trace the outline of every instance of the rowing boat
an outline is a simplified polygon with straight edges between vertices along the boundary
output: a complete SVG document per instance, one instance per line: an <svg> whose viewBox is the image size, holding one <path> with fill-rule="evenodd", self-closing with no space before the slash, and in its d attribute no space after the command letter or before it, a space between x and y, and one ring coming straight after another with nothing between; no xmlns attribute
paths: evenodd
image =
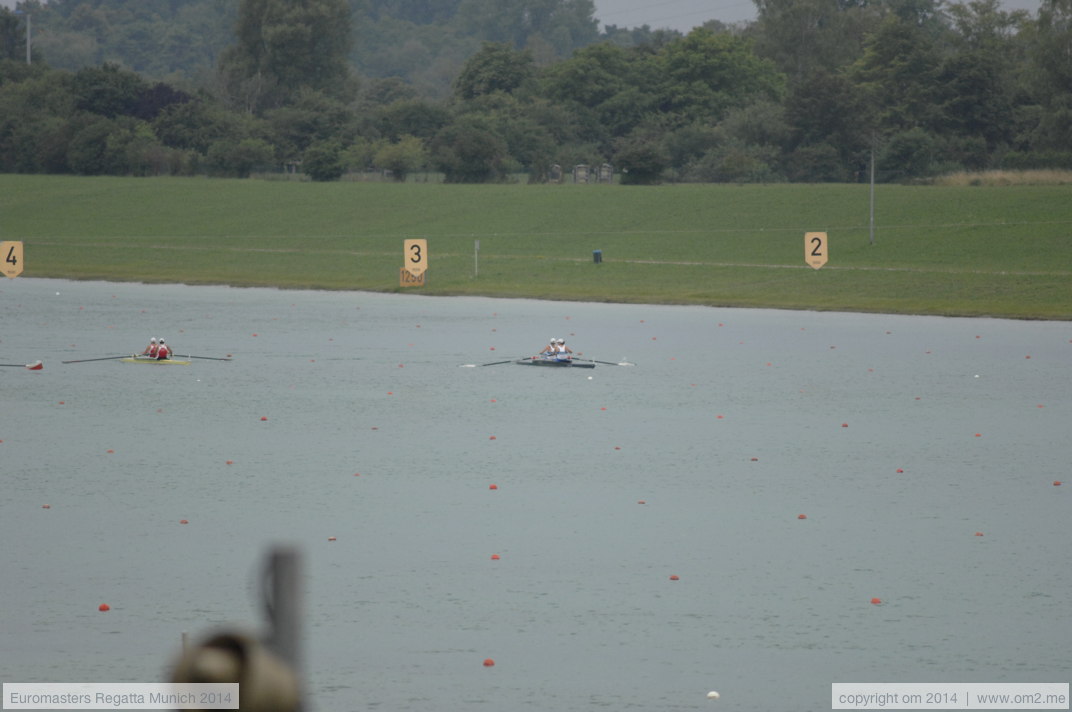
<svg viewBox="0 0 1072 712"><path fill-rule="evenodd" d="M122 362L127 363L135 363L159 365L190 365L191 361L187 360L171 359L159 359L147 357L142 357L132 356L118 359Z"/></svg>
<svg viewBox="0 0 1072 712"><path fill-rule="evenodd" d="M568 360L562 360L538 358L532 358L528 359L520 359L514 362L520 365L555 367L590 368L595 368L595 363L586 361Z"/></svg>

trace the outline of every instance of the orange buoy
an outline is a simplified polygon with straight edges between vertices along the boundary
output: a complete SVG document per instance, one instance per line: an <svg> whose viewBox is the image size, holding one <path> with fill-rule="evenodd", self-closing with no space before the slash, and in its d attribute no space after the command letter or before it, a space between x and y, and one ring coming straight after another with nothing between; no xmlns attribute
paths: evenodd
<svg viewBox="0 0 1072 712"><path fill-rule="evenodd" d="M880 598L874 597L875 598L871 598L870 603L874 605L878 605L882 603L882 602Z"/></svg>
<svg viewBox="0 0 1072 712"><path fill-rule="evenodd" d="M233 465L234 463L234 461L232 460L227 460L226 463L228 465Z"/></svg>
<svg viewBox="0 0 1072 712"><path fill-rule="evenodd" d="M260 420L263 422L268 420L266 416L261 416Z"/></svg>
<svg viewBox="0 0 1072 712"><path fill-rule="evenodd" d="M495 484L490 484L489 486L489 490L497 490L498 488L499 487Z"/></svg>
<svg viewBox="0 0 1072 712"><path fill-rule="evenodd" d="M42 507L42 509L50 509L52 505L48 504L43 504ZM1056 483L1054 484L1059 484L1057 483Z"/></svg>
<svg viewBox="0 0 1072 712"><path fill-rule="evenodd" d="M496 436L493 435L489 437L489 440L495 440L497 439Z"/></svg>
<svg viewBox="0 0 1072 712"><path fill-rule="evenodd" d="M679 580L679 576L677 575L672 575L669 577L671 581L675 581Z"/></svg>
<svg viewBox="0 0 1072 712"><path fill-rule="evenodd" d="M982 532L976 531L978 532L975 532L974 536L979 537L980 537L984 536Z"/></svg>
<svg viewBox="0 0 1072 712"><path fill-rule="evenodd" d="M798 520L803 520L807 519L807 518L806 514L805 514L801 513L803 514L798 514Z"/></svg>
<svg viewBox="0 0 1072 712"><path fill-rule="evenodd" d="M483 662L483 666L486 667L492 667L496 664L494 660L490 658L486 658Z"/></svg>
<svg viewBox="0 0 1072 712"><path fill-rule="evenodd" d="M849 428L848 423L844 422L841 425L842 428Z"/></svg>
<svg viewBox="0 0 1072 712"><path fill-rule="evenodd" d="M106 603L102 603L98 606L98 610L102 612L106 612L110 610L110 606Z"/></svg>
<svg viewBox="0 0 1072 712"><path fill-rule="evenodd" d="M901 474L905 471L901 468L897 468L896 471L896 473Z"/></svg>
<svg viewBox="0 0 1072 712"><path fill-rule="evenodd" d="M189 523L187 519L181 519L179 523L183 525L185 525Z"/></svg>
<svg viewBox="0 0 1072 712"><path fill-rule="evenodd" d="M490 558L494 561L500 560L500 555L496 554L492 554Z"/></svg>
<svg viewBox="0 0 1072 712"><path fill-rule="evenodd" d="M750 461L755 462L759 461L758 460L758 458L756 457L752 457Z"/></svg>
<svg viewBox="0 0 1072 712"><path fill-rule="evenodd" d="M1062 484L1062 482L1058 480L1056 480L1053 482L1053 486L1061 486Z"/></svg>
<svg viewBox="0 0 1072 712"><path fill-rule="evenodd" d="M644 500L638 500L638 504L642 505L646 504L646 501Z"/></svg>
<svg viewBox="0 0 1072 712"><path fill-rule="evenodd" d="M114 449L108 449L106 452L109 454L114 454Z"/></svg>
<svg viewBox="0 0 1072 712"><path fill-rule="evenodd" d="M337 540L335 536L328 537L328 539L329 542L333 542Z"/></svg>

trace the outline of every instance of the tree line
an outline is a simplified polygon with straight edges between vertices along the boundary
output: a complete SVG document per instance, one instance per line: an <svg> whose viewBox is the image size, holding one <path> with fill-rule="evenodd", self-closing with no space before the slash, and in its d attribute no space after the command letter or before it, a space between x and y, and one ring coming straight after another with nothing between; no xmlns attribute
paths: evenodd
<svg viewBox="0 0 1072 712"><path fill-rule="evenodd" d="M100 175L209 175L243 177L259 171L292 171L331 181L349 172L377 171L398 180L430 170L453 182L492 182L519 174L544 182L554 166L612 164L623 182L840 182L864 180L873 160L879 181L908 181L959 170L1072 168L1072 0L1043 0L1037 14L1003 11L996 0L756 0L757 20L735 27L712 21L686 34L609 26L598 32L592 0L240 0L56 0L45 5L29 0L16 13L0 8L0 172ZM33 62L26 64L26 15L31 16Z"/></svg>

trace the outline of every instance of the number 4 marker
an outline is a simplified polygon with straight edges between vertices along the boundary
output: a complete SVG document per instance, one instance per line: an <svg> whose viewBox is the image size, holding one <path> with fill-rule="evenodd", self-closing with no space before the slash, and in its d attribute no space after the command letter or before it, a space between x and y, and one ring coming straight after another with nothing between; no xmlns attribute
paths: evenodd
<svg viewBox="0 0 1072 712"><path fill-rule="evenodd" d="M23 243L20 241L12 241L10 242L0 242L0 253L3 257L3 261L0 265L0 269L4 275L10 278L14 278L21 274L24 268L23 259Z"/></svg>

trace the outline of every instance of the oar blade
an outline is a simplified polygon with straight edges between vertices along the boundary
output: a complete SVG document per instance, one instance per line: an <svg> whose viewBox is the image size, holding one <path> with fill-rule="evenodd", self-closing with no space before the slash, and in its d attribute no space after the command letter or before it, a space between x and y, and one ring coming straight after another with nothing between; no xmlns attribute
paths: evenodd
<svg viewBox="0 0 1072 712"><path fill-rule="evenodd" d="M43 365L42 361L38 360L34 362L25 366L26 369L36 371L43 370Z"/></svg>

